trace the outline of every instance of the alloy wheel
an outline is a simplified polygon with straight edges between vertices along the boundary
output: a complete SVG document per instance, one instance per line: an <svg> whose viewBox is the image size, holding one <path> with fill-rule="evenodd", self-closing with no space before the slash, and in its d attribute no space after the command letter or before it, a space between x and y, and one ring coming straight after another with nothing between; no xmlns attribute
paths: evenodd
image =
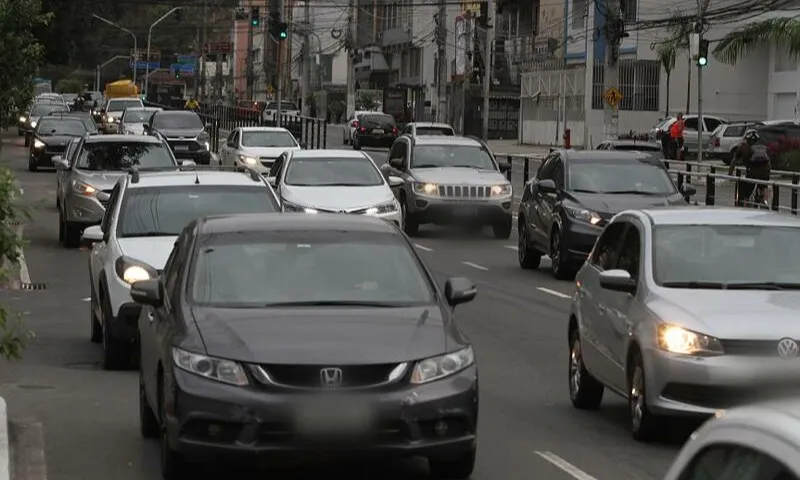
<svg viewBox="0 0 800 480"><path fill-rule="evenodd" d="M570 394L572 399L575 400L580 392L582 364L580 340L576 338L573 342L572 348L570 354L569 370L570 380Z"/></svg>
<svg viewBox="0 0 800 480"><path fill-rule="evenodd" d="M630 398L629 402L632 425L634 430L638 430L641 425L642 419L644 415L645 402L644 379L644 375L641 366L636 366L631 379L630 393L629 391Z"/></svg>

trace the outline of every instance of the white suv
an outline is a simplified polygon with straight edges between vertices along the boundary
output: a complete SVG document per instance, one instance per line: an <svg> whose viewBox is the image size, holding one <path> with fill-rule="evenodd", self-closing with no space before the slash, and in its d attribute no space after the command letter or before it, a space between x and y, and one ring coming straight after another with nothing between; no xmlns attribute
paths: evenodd
<svg viewBox="0 0 800 480"><path fill-rule="evenodd" d="M254 171L238 172L229 168L192 166L133 171L119 180L111 193L109 203L101 224L89 227L83 233L84 242L93 244L89 260L91 341L103 344L103 368L111 370L130 368L137 365L138 320L140 308L130 297L130 285L137 281L157 276L161 271L153 271L149 265L162 269L179 234L188 223L199 217L230 214L274 212L280 210L276 195L263 178Z"/></svg>

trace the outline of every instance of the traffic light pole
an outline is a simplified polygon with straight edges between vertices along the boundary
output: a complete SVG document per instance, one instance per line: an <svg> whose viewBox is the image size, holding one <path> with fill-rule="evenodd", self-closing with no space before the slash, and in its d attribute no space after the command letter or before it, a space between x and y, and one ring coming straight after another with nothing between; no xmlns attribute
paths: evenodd
<svg viewBox="0 0 800 480"><path fill-rule="evenodd" d="M703 72L705 65L702 66L698 58L697 67L697 78L698 100L697 106L698 118L697 142L698 146L697 161L702 163L703 159L703 139L702 134L704 129L703 108ZM704 16L710 0L697 0L698 10L698 21L696 24L697 32L699 36L699 41L698 45L702 53L703 37L705 26L705 20Z"/></svg>

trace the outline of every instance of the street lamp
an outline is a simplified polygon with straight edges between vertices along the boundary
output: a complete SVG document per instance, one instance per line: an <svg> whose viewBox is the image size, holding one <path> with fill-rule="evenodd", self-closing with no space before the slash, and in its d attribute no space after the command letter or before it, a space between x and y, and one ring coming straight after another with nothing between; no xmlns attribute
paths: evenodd
<svg viewBox="0 0 800 480"><path fill-rule="evenodd" d="M134 33L118 24L100 16L95 14L92 14L93 17L130 35L133 37L134 44L134 48L135 56L134 54L133 77L133 81L134 85L136 84L137 72L137 64L135 59L138 54L138 41L136 36Z"/></svg>
<svg viewBox="0 0 800 480"><path fill-rule="evenodd" d="M161 17L154 22L149 28L148 32L147 49L147 54L146 75L144 87L144 94L145 98L147 98L149 82L150 50L151 46L151 39L153 28L158 24L164 20L169 16L175 12L183 8L184 7L174 7L169 11Z"/></svg>

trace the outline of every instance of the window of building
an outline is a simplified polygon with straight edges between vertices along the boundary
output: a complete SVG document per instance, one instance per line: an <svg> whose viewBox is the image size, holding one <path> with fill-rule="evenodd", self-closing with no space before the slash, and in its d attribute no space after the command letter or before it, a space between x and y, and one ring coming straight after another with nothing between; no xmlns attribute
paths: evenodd
<svg viewBox="0 0 800 480"><path fill-rule="evenodd" d="M638 13L638 0L622 0L621 5L623 20L627 23L634 23L637 21Z"/></svg>
<svg viewBox="0 0 800 480"><path fill-rule="evenodd" d="M660 84L661 66L657 60L619 60L619 84L618 88L622 94L622 99L619 105L619 110L640 111L658 111L660 91ZM605 104L603 97L606 87L604 83L605 65L595 65L594 70L593 92L592 99L593 109L603 109Z"/></svg>
<svg viewBox="0 0 800 480"><path fill-rule="evenodd" d="M798 58L789 53L788 49L778 46L774 46L774 72L783 72L796 71L798 66Z"/></svg>
<svg viewBox="0 0 800 480"><path fill-rule="evenodd" d="M572 28L577 29L584 28L585 24L587 9L587 0L572 0Z"/></svg>

